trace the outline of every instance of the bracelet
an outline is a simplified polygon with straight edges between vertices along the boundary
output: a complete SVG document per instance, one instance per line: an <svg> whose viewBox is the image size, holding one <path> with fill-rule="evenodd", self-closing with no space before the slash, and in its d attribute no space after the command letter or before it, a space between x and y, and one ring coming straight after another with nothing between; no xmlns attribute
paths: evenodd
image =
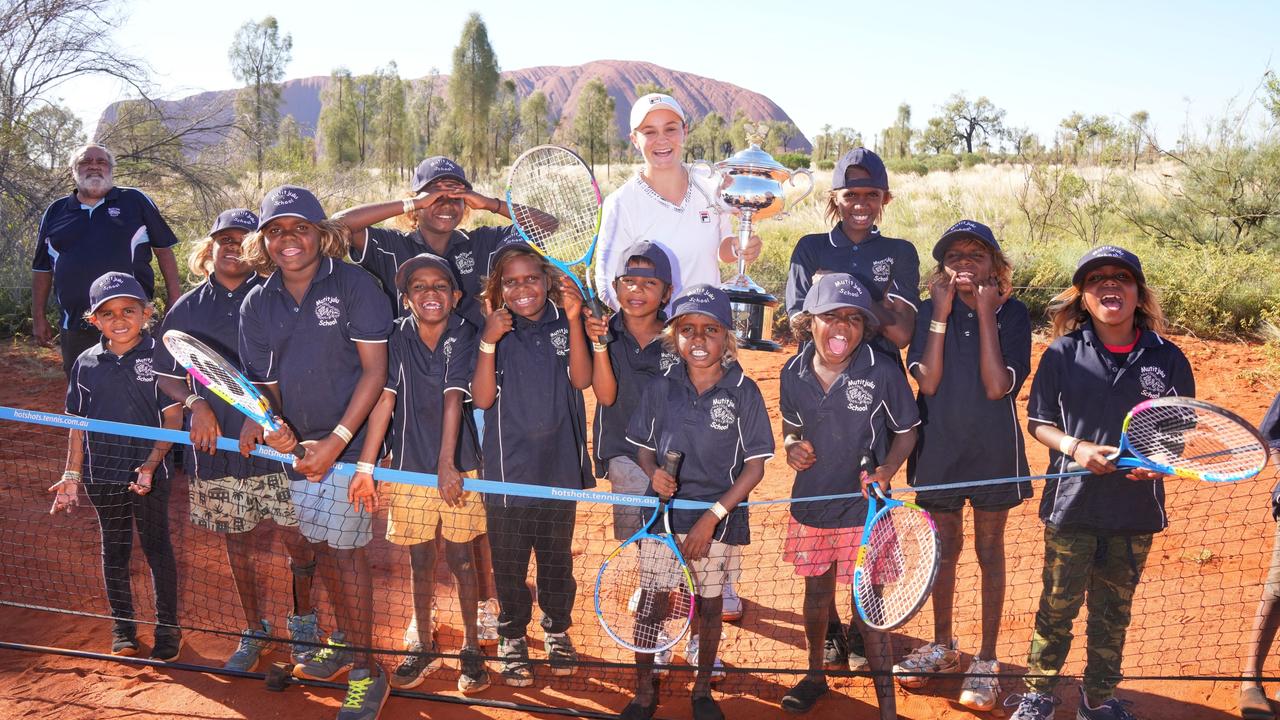
<svg viewBox="0 0 1280 720"><path fill-rule="evenodd" d="M594 351L596 352L603 353L608 351L608 347L607 343L593 342L592 345Z"/></svg>
<svg viewBox="0 0 1280 720"><path fill-rule="evenodd" d="M1075 452L1081 443L1081 439L1064 434L1058 444L1059 451L1065 456L1073 458Z"/></svg>
<svg viewBox="0 0 1280 720"><path fill-rule="evenodd" d="M479 352L489 354L493 354L496 350L496 344L488 342L481 340L478 346Z"/></svg>
<svg viewBox="0 0 1280 720"><path fill-rule="evenodd" d="M195 403L196 402L203 399L202 397L197 394L193 393L188 396L184 400L182 404L185 409L190 410Z"/></svg>
<svg viewBox="0 0 1280 720"><path fill-rule="evenodd" d="M72 471L68 470L63 473L61 477L63 481L80 481L82 477L82 473L79 471Z"/></svg>
<svg viewBox="0 0 1280 720"><path fill-rule="evenodd" d="M405 214L410 214L416 211L415 203L413 198L407 198L402 201L402 212Z"/></svg>
<svg viewBox="0 0 1280 720"><path fill-rule="evenodd" d="M360 461L356 463L356 473L361 473L373 475L376 466L372 463Z"/></svg>
<svg viewBox="0 0 1280 720"><path fill-rule="evenodd" d="M718 520L722 520L729 514L729 510L724 507L718 500L710 509L710 511Z"/></svg>
<svg viewBox="0 0 1280 720"><path fill-rule="evenodd" d="M947 323L934 320L930 321L929 331L935 333L944 334L946 331Z"/></svg>
<svg viewBox="0 0 1280 720"><path fill-rule="evenodd" d="M332 431L332 433L342 439L344 442L349 444L353 438L353 433L342 424L338 424Z"/></svg>

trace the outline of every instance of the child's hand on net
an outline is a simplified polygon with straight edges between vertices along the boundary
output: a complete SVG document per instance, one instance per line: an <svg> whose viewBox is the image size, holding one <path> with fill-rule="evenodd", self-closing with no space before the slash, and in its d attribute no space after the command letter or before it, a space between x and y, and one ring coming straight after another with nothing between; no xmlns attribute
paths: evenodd
<svg viewBox="0 0 1280 720"><path fill-rule="evenodd" d="M78 495L79 485L79 477L65 473L61 480L47 489L56 493L49 514L55 514L59 512L70 512L79 505Z"/></svg>

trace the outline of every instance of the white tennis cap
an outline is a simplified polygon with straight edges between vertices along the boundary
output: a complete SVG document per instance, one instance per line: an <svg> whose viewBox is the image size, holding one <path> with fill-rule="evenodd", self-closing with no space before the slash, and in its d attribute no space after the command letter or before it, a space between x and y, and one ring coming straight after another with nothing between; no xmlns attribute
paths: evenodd
<svg viewBox="0 0 1280 720"><path fill-rule="evenodd" d="M632 130L637 129L651 112L660 109L666 109L675 113L680 119L682 123L687 123L687 119L683 110L676 100L669 95L658 93L650 93L637 99L632 107L630 117L630 126Z"/></svg>

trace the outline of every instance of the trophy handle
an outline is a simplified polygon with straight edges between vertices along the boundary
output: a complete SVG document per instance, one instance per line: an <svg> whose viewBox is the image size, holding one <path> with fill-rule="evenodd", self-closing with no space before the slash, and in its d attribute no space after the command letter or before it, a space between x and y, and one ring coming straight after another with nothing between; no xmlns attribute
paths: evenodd
<svg viewBox="0 0 1280 720"><path fill-rule="evenodd" d="M702 175L709 181L715 182L718 174L711 163L704 159L696 159L687 165L690 176L697 175ZM722 204L715 196L708 194L703 186L693 181L691 176L690 182L704 198L713 211L717 214L724 214L724 209ZM698 168L705 168L705 174L698 172Z"/></svg>
<svg viewBox="0 0 1280 720"><path fill-rule="evenodd" d="M788 184L795 186L795 179L797 175L801 175L807 178L808 184L803 194L784 209L782 215L786 215L802 201L812 194L814 187L814 183L812 173L807 169L798 169L793 171L788 180Z"/></svg>

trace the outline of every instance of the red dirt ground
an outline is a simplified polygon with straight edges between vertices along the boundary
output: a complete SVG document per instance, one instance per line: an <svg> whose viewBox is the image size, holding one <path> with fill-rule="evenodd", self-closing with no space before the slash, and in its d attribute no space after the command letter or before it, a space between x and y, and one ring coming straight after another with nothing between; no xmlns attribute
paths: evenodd
<svg viewBox="0 0 1280 720"><path fill-rule="evenodd" d="M1274 526L1258 520L1273 479L1271 468L1252 484L1204 489L1170 484L1171 530L1159 537L1140 588L1125 661L1130 675L1228 675L1236 670ZM255 682L174 670L154 670L109 662L0 650L0 718L298 718L333 717L341 698L338 691L296 688L273 694ZM751 602L742 625L726 626L725 659L730 664L794 667L803 648L794 578L776 566L746 567L740 589L746 598L781 598L770 607ZM1201 398L1226 406L1255 421L1261 417L1275 390L1257 381L1259 347L1176 337L1194 366ZM1000 652L1008 668L1022 668L1039 584L1039 526L1033 501L1014 511L1009 523L1009 596ZM1236 682L1125 681L1120 696L1134 700L1139 716L1164 720L1236 718ZM0 383L0 405L59 411L64 391L55 353L10 345L0 349L6 382ZM101 619L0 607L0 640L103 652L107 623ZM531 689L492 687L483 699L617 712L628 700L612 680L584 680L585 670L568 689L541 682ZM783 718L775 702L795 677L775 674L737 680L720 700L728 717ZM526 717L521 712L392 698L381 716L388 720L425 717L470 719ZM812 717L876 718L866 678L839 678ZM588 556L579 571L579 627L595 626L588 604L596 563L590 561L613 542L602 523L580 523L575 553ZM190 545L209 541L186 523L184 502L175 499L173 515L174 540L184 563L212 577L226 577L219 553L190 551ZM975 715L949 702L956 689L932 688L922 693L897 692L901 717L967 719ZM786 354L742 353L747 373L759 381L777 430L777 376ZM215 634L189 632L182 662L217 666L235 642ZM971 581L966 585L962 567L961 596L957 598L956 629L963 649L972 650L976 637ZM781 457L774 457L753 500L787 497L792 476ZM904 651L932 633L928 609L899 633L896 644ZM64 551L59 533L51 533L46 545L23 565L49 566ZM689 718L689 707L681 692L667 689L659 717ZM0 518L44 511L44 497L24 508L0 499ZM1083 626L1077 626L1078 642L1066 671L1079 673L1083 659ZM1065 700L1058 717L1075 716L1074 683L1059 690ZM431 680L419 690L456 695L450 679ZM1037 443L1027 442L1032 469L1044 468L1047 455ZM222 629L234 630L239 622L229 603L220 616ZM399 623L379 628L379 642L394 643ZM777 542L780 535L765 530L753 542ZM782 513L772 513L760 522L781 527ZM612 648L589 649L609 660L619 657ZM450 600L442 602L442 625L450 624ZM1228 510L1251 511L1249 525ZM92 528L91 513L81 507L79 519ZM404 589L378 583L390 597ZM1038 336L1033 355L1038 356L1046 343ZM223 582L220 596L230 602L230 591ZM83 582L101 584L100 576L89 575ZM0 485L0 497L18 497ZM1004 680L1006 693L1017 686L1013 680ZM0 428L12 438L13 425ZM184 601L191 589L184 578Z"/></svg>

